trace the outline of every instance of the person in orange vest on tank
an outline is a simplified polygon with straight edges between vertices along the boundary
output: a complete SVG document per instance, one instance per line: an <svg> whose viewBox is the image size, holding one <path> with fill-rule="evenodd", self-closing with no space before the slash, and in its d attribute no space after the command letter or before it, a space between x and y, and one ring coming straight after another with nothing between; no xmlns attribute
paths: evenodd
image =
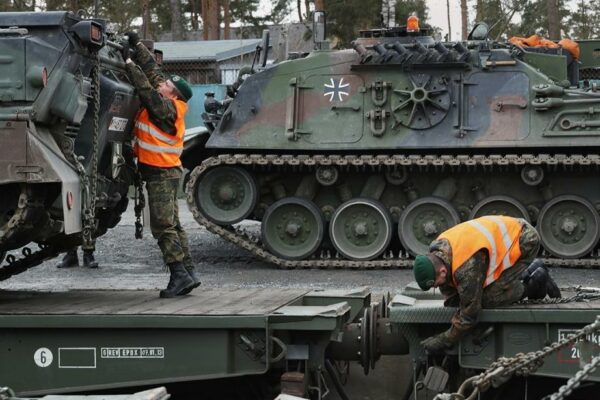
<svg viewBox="0 0 600 400"><path fill-rule="evenodd" d="M535 228L523 219L496 215L482 217L459 224L440 234L438 238L431 243L429 253L415 257L413 270L416 281L421 289L439 288L446 299L445 306L459 307L451 321L451 327L441 334L428 338L421 343L427 352L436 353L452 347L462 336L476 325L478 314L481 308L491 308L509 305L524 298L539 299L546 297L560 297L560 291L550 276L547 269L540 260L535 260L540 246L539 236Z"/></svg>
<svg viewBox="0 0 600 400"><path fill-rule="evenodd" d="M170 279L166 289L160 292L160 297L168 298L186 294L198 286L200 282L194 272L194 267L190 254L187 236L180 223L178 213L177 192L182 174L182 165L180 159L183 150L185 127L184 117L188 109L187 103L192 96L192 89L184 79L177 75L165 76L157 65L151 52L140 42L137 33L127 32L128 39L121 42L121 51L129 78L137 91L142 107L135 121L134 131L135 137L134 152L137 157L138 168L147 187L151 232L157 240L163 256L163 260L170 270Z"/></svg>

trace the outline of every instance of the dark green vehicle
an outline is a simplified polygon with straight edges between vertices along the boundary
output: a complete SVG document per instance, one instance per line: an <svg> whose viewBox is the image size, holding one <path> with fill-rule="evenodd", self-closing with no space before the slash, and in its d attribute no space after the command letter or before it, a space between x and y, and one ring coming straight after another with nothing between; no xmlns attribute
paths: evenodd
<svg viewBox="0 0 600 400"><path fill-rule="evenodd" d="M127 193L132 181L131 157L127 153L133 119L138 108L138 101L133 88L127 80L121 56L109 40L104 21L83 18L68 12L0 13L0 263L7 251L17 249L34 242L41 245L40 252L24 247L22 256L8 255L0 272L1 281L63 251L102 234L117 224L128 203Z"/></svg>
<svg viewBox="0 0 600 400"><path fill-rule="evenodd" d="M488 214L505 214L526 219L538 227L543 245L542 256L561 264L598 266L598 241L600 237L600 187L595 184L600 163L600 94L597 90L599 43L591 40L582 45L581 66L566 49L529 49L489 40L485 23L476 25L467 42L435 43L427 28L411 33L404 27L363 31L351 50L329 50L327 42L317 39L317 49L304 58L287 61L248 76L220 117L206 147L216 155L193 170L187 190L188 203L200 224L268 261L283 267L398 267L408 265L411 256L426 251L428 244L446 229L462 221ZM226 228L246 218L261 222L261 237ZM323 31L321 20L314 32Z"/></svg>

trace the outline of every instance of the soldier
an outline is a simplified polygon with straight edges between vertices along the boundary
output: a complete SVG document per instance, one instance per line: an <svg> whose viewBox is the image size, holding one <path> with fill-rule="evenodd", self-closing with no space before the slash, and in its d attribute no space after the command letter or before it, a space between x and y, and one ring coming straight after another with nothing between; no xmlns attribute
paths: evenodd
<svg viewBox="0 0 600 400"><path fill-rule="evenodd" d="M167 288L160 292L160 297L168 298L186 294L201 284L194 272L194 266L190 255L187 236L182 227L178 215L177 191L182 173L180 157L183 149L183 140L185 129L184 115L187 111L187 102L192 96L192 91L188 83L182 78L176 75L165 77L157 65L150 51L141 43L137 34L130 31L127 41L122 42L122 53L128 75L136 89L143 108L137 117L134 130L136 137L134 150L138 160L138 168L147 187L151 230L162 252L164 261L170 271L170 278ZM133 59L129 56L132 49Z"/></svg>
<svg viewBox="0 0 600 400"><path fill-rule="evenodd" d="M62 260L57 266L57 268L64 268L79 267L79 261L77 253L77 247L74 247L66 252ZM83 263L84 267L93 269L98 268L98 264L95 260L94 255L94 250L83 249Z"/></svg>
<svg viewBox="0 0 600 400"><path fill-rule="evenodd" d="M415 258L413 271L417 282L422 290L428 290L432 287L438 287L446 299L445 306L459 307L451 321L452 325L447 331L424 340L422 344L428 352L433 353L452 347L464 334L475 326L480 309L509 305L524 298L535 299L544 298L547 294L551 297L560 297L560 291L541 261L534 259L539 250L540 243L538 233L529 223L522 219L500 216L484 216L455 226L444 232L430 244L430 252L426 255L420 255Z"/></svg>

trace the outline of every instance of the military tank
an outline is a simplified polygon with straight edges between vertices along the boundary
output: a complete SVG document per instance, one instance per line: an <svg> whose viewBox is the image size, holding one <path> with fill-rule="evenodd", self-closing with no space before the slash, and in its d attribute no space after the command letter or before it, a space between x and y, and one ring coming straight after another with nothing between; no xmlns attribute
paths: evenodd
<svg viewBox="0 0 600 400"><path fill-rule="evenodd" d="M467 41L451 43L435 42L427 27L409 26L362 31L350 50L330 50L323 34L324 14L315 13L316 50L305 57L284 62L246 77L233 100L216 115L220 118L205 147L214 154L191 172L186 199L197 221L207 229L281 267L356 268L409 266L411 257L427 251L429 243L443 231L460 222L487 214L508 215L526 219L538 228L542 243L541 256L551 263L569 266L599 266L598 243L600 236L600 187L595 184L600 163L600 98L592 66L588 66L586 79L580 82L577 59L566 49L527 48L489 39L487 24L476 24ZM244 219L260 221L260 235L234 225Z"/></svg>
<svg viewBox="0 0 600 400"><path fill-rule="evenodd" d="M83 242L89 243L117 224L128 203L127 192L133 178L130 147L132 122L139 105L132 86L127 81L122 58L107 32L105 21L64 12L24 13L0 13L0 262L7 251L22 248L22 257L9 254L0 270L0 280L5 279ZM33 242L41 245L39 252L25 246Z"/></svg>

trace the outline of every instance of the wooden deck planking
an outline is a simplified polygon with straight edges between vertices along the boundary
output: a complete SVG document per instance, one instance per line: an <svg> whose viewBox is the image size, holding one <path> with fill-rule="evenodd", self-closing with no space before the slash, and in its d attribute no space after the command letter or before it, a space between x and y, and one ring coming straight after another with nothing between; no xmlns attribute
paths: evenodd
<svg viewBox="0 0 600 400"><path fill-rule="evenodd" d="M2 314L13 315L21 314L25 315L36 314L67 315L227 315L235 314L254 315L269 313L306 293L306 290L264 289L206 289L196 290L192 294L171 299L162 299L158 297L158 291L82 291L60 292L0 292L0 319Z"/></svg>

